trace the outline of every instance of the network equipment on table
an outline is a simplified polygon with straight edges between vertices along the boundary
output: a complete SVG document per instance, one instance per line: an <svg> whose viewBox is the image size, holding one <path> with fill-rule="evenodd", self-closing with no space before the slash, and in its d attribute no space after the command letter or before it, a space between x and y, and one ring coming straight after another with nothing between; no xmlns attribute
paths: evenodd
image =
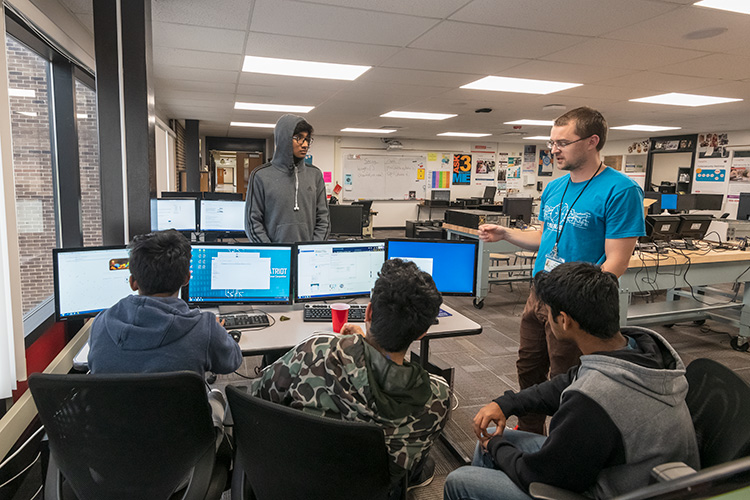
<svg viewBox="0 0 750 500"><path fill-rule="evenodd" d="M430 239L444 239L444 231L442 228L442 221L436 220L407 220L405 223L405 235L407 238Z"/></svg>
<svg viewBox="0 0 750 500"><path fill-rule="evenodd" d="M482 210L476 210L466 209L460 210L450 209L445 212L445 221L446 223L469 228L476 229L483 224L496 224L505 226L509 226L509 217L500 213Z"/></svg>
<svg viewBox="0 0 750 500"><path fill-rule="evenodd" d="M424 206L443 207L449 206L450 202L450 190L433 189L431 192L431 197L424 200Z"/></svg>
<svg viewBox="0 0 750 500"><path fill-rule="evenodd" d="M432 275L438 289L445 295L475 295L476 281L477 241L377 240L284 244L240 244L192 243L191 280L183 292L183 298L190 306L242 306L246 309L237 314L225 315L229 328L266 325L270 321L260 312L247 312L256 305L288 305L293 303L369 297L385 259L397 257L413 261L423 270ZM129 255L126 246L53 250L53 262L56 314L58 319L93 316L133 292L129 285ZM358 316L356 311L351 313L353 321Z"/></svg>

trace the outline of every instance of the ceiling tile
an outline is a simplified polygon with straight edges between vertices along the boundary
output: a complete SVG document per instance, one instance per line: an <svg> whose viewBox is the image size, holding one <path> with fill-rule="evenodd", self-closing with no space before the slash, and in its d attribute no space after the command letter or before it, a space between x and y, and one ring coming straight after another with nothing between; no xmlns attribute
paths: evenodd
<svg viewBox="0 0 750 500"><path fill-rule="evenodd" d="M160 0L152 2L152 21L158 21L219 28L246 30L248 25L251 10L253 6L253 2L245 0L213 0L209 1L199 0Z"/></svg>
<svg viewBox="0 0 750 500"><path fill-rule="evenodd" d="M226 71L189 67L174 66L155 61L154 66L154 77L165 80L185 80L205 82L232 83L236 83L239 76L240 71Z"/></svg>
<svg viewBox="0 0 750 500"><path fill-rule="evenodd" d="M598 82L603 85L609 85L621 87L627 87L645 90L652 90L662 92L685 92L697 88L721 82L721 80L714 78L703 78L687 76L668 74L651 71L640 71L627 75Z"/></svg>
<svg viewBox="0 0 750 500"><path fill-rule="evenodd" d="M507 57L500 57L484 55L462 54L441 51L407 48L399 51L381 64L382 67L420 70L460 72L485 75L490 74L496 74L500 72L519 65L527 61L526 59Z"/></svg>
<svg viewBox="0 0 750 500"><path fill-rule="evenodd" d="M233 54L243 54L244 50L245 36L245 31L202 27L160 22L153 22L153 46L159 46L213 52L219 52Z"/></svg>
<svg viewBox="0 0 750 500"><path fill-rule="evenodd" d="M382 12L386 12L418 16L444 19L471 0L379 0L376 3L371 0L304 0L305 2L326 5L330 5L368 10L376 10Z"/></svg>
<svg viewBox="0 0 750 500"><path fill-rule="evenodd" d="M236 89L236 83L221 83L214 81L196 81L160 78L155 78L153 83L155 88L185 91L234 93Z"/></svg>
<svg viewBox="0 0 750 500"><path fill-rule="evenodd" d="M217 53L156 46L153 48L154 62L155 65L168 65L215 70L234 70L239 71L242 66L243 59L241 55Z"/></svg>
<svg viewBox="0 0 750 500"><path fill-rule="evenodd" d="M664 66L658 69L664 73L694 76L698 77L705 76L716 76L722 79L731 80L740 80L750 78L750 58L720 54L714 54L676 64Z"/></svg>
<svg viewBox="0 0 750 500"><path fill-rule="evenodd" d="M343 43L336 41L306 38L295 36L250 32L247 41L247 54L254 56L312 60L319 62L327 62L344 64L377 65L399 51L397 47L359 43Z"/></svg>
<svg viewBox="0 0 750 500"><path fill-rule="evenodd" d="M361 76L358 80L365 82L376 82L390 84L397 84L416 85L429 84L430 86L454 88L463 85L480 77L479 73L474 75L456 72L438 71L428 71L404 69L384 68L373 68Z"/></svg>
<svg viewBox="0 0 750 500"><path fill-rule="evenodd" d="M522 78L549 80L588 84L633 73L633 70L620 67L610 67L534 60L517 65L502 73L503 76Z"/></svg>

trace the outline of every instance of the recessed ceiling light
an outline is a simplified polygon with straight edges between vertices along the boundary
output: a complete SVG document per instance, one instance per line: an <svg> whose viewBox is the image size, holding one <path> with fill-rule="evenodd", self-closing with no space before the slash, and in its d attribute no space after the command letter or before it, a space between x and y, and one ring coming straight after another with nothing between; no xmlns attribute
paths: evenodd
<svg viewBox="0 0 750 500"><path fill-rule="evenodd" d="M77 113L76 116L77 119L86 119L88 118L88 114L82 113Z"/></svg>
<svg viewBox="0 0 750 500"><path fill-rule="evenodd" d="M230 123L230 126L242 127L263 128L275 128L275 124L267 123L240 122L234 122L234 121Z"/></svg>
<svg viewBox="0 0 750 500"><path fill-rule="evenodd" d="M16 97L31 97L31 98L35 97L35 91L32 89L28 89L8 88L9 96Z"/></svg>
<svg viewBox="0 0 750 500"><path fill-rule="evenodd" d="M410 112L392 111L387 113L380 115L381 117L394 118L419 119L428 120L442 120L458 116L455 114L425 113L423 112Z"/></svg>
<svg viewBox="0 0 750 500"><path fill-rule="evenodd" d="M638 102L659 104L694 107L732 102L742 101L742 99L707 96L690 94L674 93L665 94L630 100L632 102Z"/></svg>
<svg viewBox="0 0 750 500"><path fill-rule="evenodd" d="M340 131L345 132L368 133L372 133L376 134L383 133L392 133L396 131L396 129L378 129L356 128L345 128Z"/></svg>
<svg viewBox="0 0 750 500"><path fill-rule="evenodd" d="M554 120L542 120L524 119L514 121L504 122L504 124L519 125L542 126L554 126Z"/></svg>
<svg viewBox="0 0 750 500"><path fill-rule="evenodd" d="M532 136L528 137L525 137L522 139L527 140L531 140L546 141L550 140L550 136Z"/></svg>
<svg viewBox="0 0 750 500"><path fill-rule="evenodd" d="M635 124L631 125L614 127L611 127L612 130L622 130L637 131L654 132L670 130L677 130L682 128L680 127L656 126L646 125Z"/></svg>
<svg viewBox="0 0 750 500"><path fill-rule="evenodd" d="M739 13L746 14L750 14L750 4L745 0L704 0L694 3L694 5Z"/></svg>
<svg viewBox="0 0 750 500"><path fill-rule="evenodd" d="M277 104L250 103L241 102L236 102L234 108L243 110L266 111L286 112L293 113L307 113L315 107L313 106L283 105Z"/></svg>
<svg viewBox="0 0 750 500"><path fill-rule="evenodd" d="M18 112L19 114L30 117L37 117L38 115L38 113L37 112L19 111Z"/></svg>
<svg viewBox="0 0 750 500"><path fill-rule="evenodd" d="M468 137L472 138L485 137L493 135L489 133L473 133L451 132L446 132L444 133L437 134L437 136L441 136L464 137Z"/></svg>
<svg viewBox="0 0 750 500"><path fill-rule="evenodd" d="M242 71L247 72L300 77L342 80L354 80L372 67L366 66L330 63L315 62L311 61L249 56L245 56Z"/></svg>
<svg viewBox="0 0 750 500"><path fill-rule="evenodd" d="M462 86L459 88L483 90L522 93L537 94L547 94L564 90L583 85L578 83L571 83L528 79L492 76L488 76L473 82Z"/></svg>

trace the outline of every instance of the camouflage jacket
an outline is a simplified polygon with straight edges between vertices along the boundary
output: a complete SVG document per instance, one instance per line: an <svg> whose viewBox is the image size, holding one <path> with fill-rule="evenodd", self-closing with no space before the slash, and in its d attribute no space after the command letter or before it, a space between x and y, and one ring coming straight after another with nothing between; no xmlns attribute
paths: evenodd
<svg viewBox="0 0 750 500"><path fill-rule="evenodd" d="M361 336L324 334L311 337L291 350L261 373L260 377L252 381L250 391L252 395L312 413L345 420L373 423L383 428L386 443L392 463L390 468L392 478L400 477L424 456L443 427L449 406L449 388L443 378L428 374L419 366L406 362L400 366L385 358ZM407 410L408 414L399 417L387 416L382 413L394 413L394 405L399 406L402 414Z"/></svg>

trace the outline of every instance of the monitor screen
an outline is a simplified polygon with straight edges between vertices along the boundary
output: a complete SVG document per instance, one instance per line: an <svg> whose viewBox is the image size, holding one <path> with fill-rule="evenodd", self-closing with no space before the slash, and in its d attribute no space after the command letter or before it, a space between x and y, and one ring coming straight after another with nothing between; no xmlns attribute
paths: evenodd
<svg viewBox="0 0 750 500"><path fill-rule="evenodd" d="M529 197L527 198L515 198L505 197L503 203L503 210L504 214L515 220L522 220L527 224L531 222L532 206L533 199Z"/></svg>
<svg viewBox="0 0 750 500"><path fill-rule="evenodd" d="M291 262L292 246L273 244L235 244L231 245L202 243L192 245L191 278L187 288L187 301L192 304L217 305L242 304L290 304L292 268Z"/></svg>
<svg viewBox="0 0 750 500"><path fill-rule="evenodd" d="M151 199L151 220L152 230L158 231L162 230L173 229L180 231L197 231L196 216L196 199L191 199L168 198L170 199Z"/></svg>
<svg viewBox="0 0 750 500"><path fill-rule="evenodd" d="M413 261L419 268L432 276L439 291L446 295L475 295L477 247L477 243L473 241L435 241L413 240L388 240L388 259L397 258Z"/></svg>
<svg viewBox="0 0 750 500"><path fill-rule="evenodd" d="M485 189L483 196L483 199L487 200L488 199L494 199L496 192L496 187L494 186L486 186Z"/></svg>
<svg viewBox="0 0 750 500"><path fill-rule="evenodd" d="M130 289L129 252L126 246L116 247L91 247L80 249L53 249L54 292L57 320L61 319L93 315L112 306L125 296L138 293Z"/></svg>
<svg viewBox="0 0 750 500"><path fill-rule="evenodd" d="M200 231L244 232L245 228L244 224L245 220L245 203L242 201L218 200L200 200Z"/></svg>
<svg viewBox="0 0 750 500"><path fill-rule="evenodd" d="M705 235L713 219L712 215L702 214L689 214L680 216L680 223L677 232L680 238L702 239Z"/></svg>
<svg viewBox="0 0 750 500"><path fill-rule="evenodd" d="M744 220L742 221L750 220L750 193L740 193L737 213L736 220Z"/></svg>
<svg viewBox="0 0 750 500"><path fill-rule="evenodd" d="M662 194L661 197L661 203L660 201L661 210L676 210L678 203L678 194Z"/></svg>
<svg viewBox="0 0 750 500"><path fill-rule="evenodd" d="M350 241L352 242L306 243L298 244L296 248L296 300L303 301L364 297L368 297L386 257L386 241Z"/></svg>
<svg viewBox="0 0 750 500"><path fill-rule="evenodd" d="M362 236L363 212L363 207L359 205L339 205L335 204L329 206L330 226L330 233L335 235L348 236Z"/></svg>
<svg viewBox="0 0 750 500"><path fill-rule="evenodd" d="M724 198L724 194L695 194L696 200L696 209L701 210L716 210L714 211L722 210Z"/></svg>

